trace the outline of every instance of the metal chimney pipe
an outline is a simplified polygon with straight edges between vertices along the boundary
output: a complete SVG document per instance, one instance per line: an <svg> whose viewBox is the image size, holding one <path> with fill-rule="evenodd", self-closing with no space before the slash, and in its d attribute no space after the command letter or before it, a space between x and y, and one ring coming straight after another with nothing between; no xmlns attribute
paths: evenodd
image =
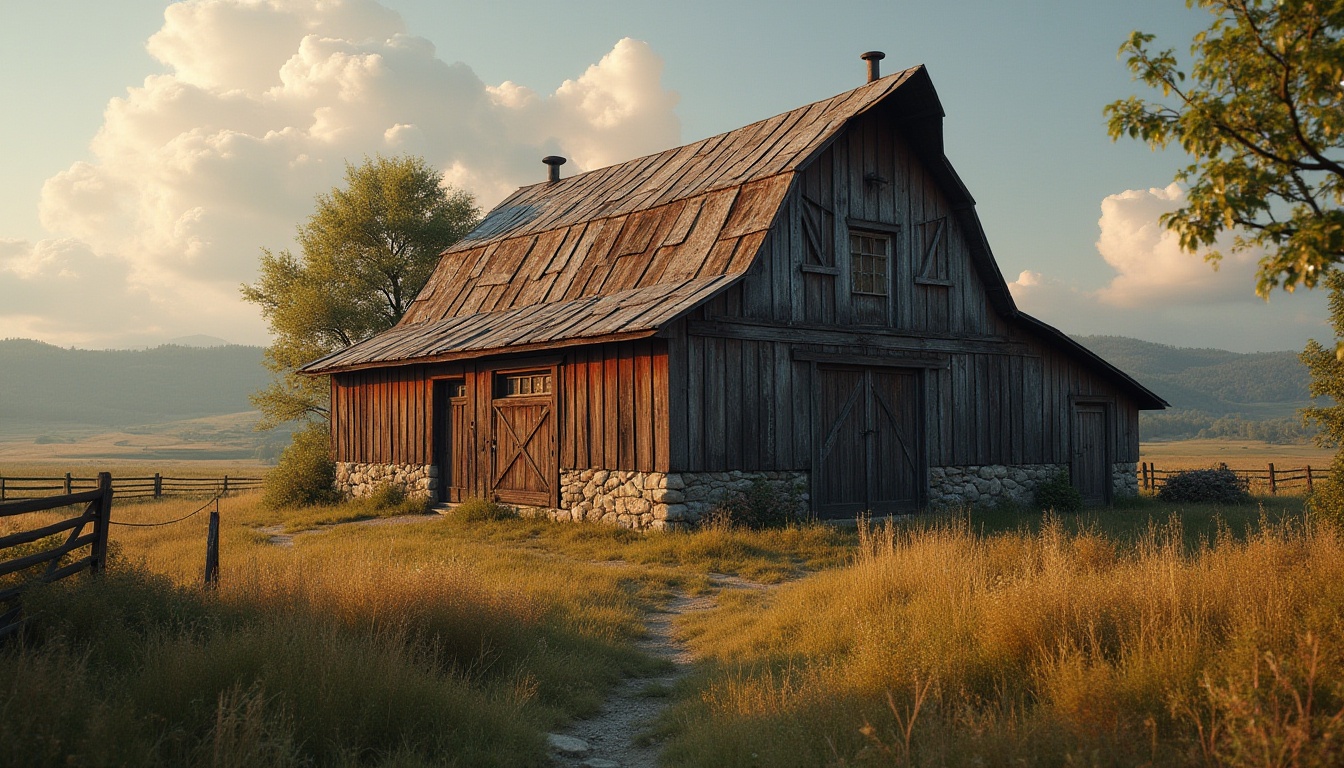
<svg viewBox="0 0 1344 768"><path fill-rule="evenodd" d="M868 82L874 82L880 78L880 67L879 62L886 57L882 51L870 51L862 54L860 58L866 61L868 66Z"/></svg>
<svg viewBox="0 0 1344 768"><path fill-rule="evenodd" d="M548 183L554 183L560 181L560 166L567 162L566 157L556 156L546 156L541 161L548 166Z"/></svg>

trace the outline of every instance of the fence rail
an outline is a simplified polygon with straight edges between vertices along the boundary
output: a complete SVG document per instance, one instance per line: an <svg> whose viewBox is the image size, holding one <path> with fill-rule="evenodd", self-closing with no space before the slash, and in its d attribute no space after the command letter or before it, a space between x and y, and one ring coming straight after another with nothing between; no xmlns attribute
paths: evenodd
<svg viewBox="0 0 1344 768"><path fill-rule="evenodd" d="M155 498L172 495L210 495L260 489L263 478L246 476L198 477L167 477L157 473L151 476L135 477L118 477L113 480L113 488L120 499ZM79 477L67 473L61 476L32 477L0 476L0 502L13 499L38 498L55 494L70 494L98 487L98 477Z"/></svg>
<svg viewBox="0 0 1344 768"><path fill-rule="evenodd" d="M1329 470L1309 465L1291 468L1277 468L1274 463L1268 463L1265 469L1253 468L1231 468L1223 464L1220 468L1229 469L1245 482L1249 489L1276 495L1281 491L1304 492L1311 493L1316 481L1330 479ZM1152 462L1140 462L1140 487L1147 491L1157 491L1164 485L1169 477L1189 469L1158 470Z"/></svg>
<svg viewBox="0 0 1344 768"><path fill-rule="evenodd" d="M0 536L0 639L14 633L21 626L19 597L35 584L55 581L86 570L96 574L105 567L111 505L114 491L110 473L99 473L93 489L59 495L0 502L0 522L6 523L0 529L5 534ZM80 504L87 504L78 515L35 527L26 528L16 522L19 515L57 510ZM81 557L76 553L87 547L89 553ZM60 535L69 531L63 542L58 543ZM89 525L92 532L84 532Z"/></svg>

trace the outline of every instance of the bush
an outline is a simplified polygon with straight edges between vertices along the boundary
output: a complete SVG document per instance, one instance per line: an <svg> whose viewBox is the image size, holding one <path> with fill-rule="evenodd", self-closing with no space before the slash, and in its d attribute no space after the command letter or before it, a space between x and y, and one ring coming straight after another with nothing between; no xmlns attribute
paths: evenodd
<svg viewBox="0 0 1344 768"><path fill-rule="evenodd" d="M700 523L704 526L727 529L738 528L756 529L777 528L805 521L809 515L802 511L798 488L784 487L757 477L747 489L728 494L709 510Z"/></svg>
<svg viewBox="0 0 1344 768"><path fill-rule="evenodd" d="M1332 462L1328 479L1315 481L1313 491L1307 500L1307 510L1310 515L1318 520L1329 521L1339 524L1344 524L1344 453L1340 453Z"/></svg>
<svg viewBox="0 0 1344 768"><path fill-rule="evenodd" d="M268 472L263 485L262 504L273 509L298 507L339 502L340 496L335 489L335 465L330 456L328 429L323 425L311 424L293 434L291 445L284 450L276 467Z"/></svg>
<svg viewBox="0 0 1344 768"><path fill-rule="evenodd" d="M359 499L355 503L368 509L370 513L382 516L424 514L430 505L430 500L425 497L408 497L403 487L386 482L377 486L369 496Z"/></svg>
<svg viewBox="0 0 1344 768"><path fill-rule="evenodd" d="M1158 499L1166 502L1185 503L1239 504L1250 500L1246 482L1225 466L1217 468L1181 471L1169 476L1157 495Z"/></svg>
<svg viewBox="0 0 1344 768"><path fill-rule="evenodd" d="M1053 510L1057 512L1077 512L1083 509L1083 500L1081 494L1072 484L1067 473L1061 471L1052 478L1039 484L1035 490L1034 496L1036 505L1043 510Z"/></svg>
<svg viewBox="0 0 1344 768"><path fill-rule="evenodd" d="M453 516L464 522L474 522L491 521L518 518L517 512L511 507L494 502L479 498L471 498L454 506L452 512Z"/></svg>

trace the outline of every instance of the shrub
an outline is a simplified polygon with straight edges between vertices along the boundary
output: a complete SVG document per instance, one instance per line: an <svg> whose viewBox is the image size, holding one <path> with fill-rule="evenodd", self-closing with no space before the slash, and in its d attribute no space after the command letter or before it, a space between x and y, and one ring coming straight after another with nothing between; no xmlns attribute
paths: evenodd
<svg viewBox="0 0 1344 768"><path fill-rule="evenodd" d="M1211 469L1185 470L1169 476L1157 495L1159 499L1166 502L1232 504L1245 503L1249 498L1246 482L1225 466Z"/></svg>
<svg viewBox="0 0 1344 768"><path fill-rule="evenodd" d="M329 453L329 435L326 426L313 424L293 433L291 445L284 450L276 467L268 472L263 485L262 504L273 509L306 506L336 502L340 498L335 488L335 465Z"/></svg>
<svg viewBox="0 0 1344 768"><path fill-rule="evenodd" d="M728 494L709 510L700 523L705 526L728 529L735 528L761 529L778 528L805 521L808 515L801 510L801 502L797 487L785 487L756 477L748 488Z"/></svg>
<svg viewBox="0 0 1344 768"><path fill-rule="evenodd" d="M464 522L477 522L510 519L518 517L516 510L511 507L494 502L479 498L471 498L456 505L452 512L453 516Z"/></svg>
<svg viewBox="0 0 1344 768"><path fill-rule="evenodd" d="M1043 510L1053 510L1057 512L1079 512L1083 507L1083 500L1081 494L1072 484L1067 473L1061 471L1050 479L1039 484L1036 488L1034 494L1036 505Z"/></svg>
<svg viewBox="0 0 1344 768"><path fill-rule="evenodd" d="M1315 481L1314 488L1307 501L1307 510L1315 519L1332 521L1339 524L1344 524L1344 453L1340 453L1332 462L1329 479Z"/></svg>
<svg viewBox="0 0 1344 768"><path fill-rule="evenodd" d="M382 516L423 514L427 511L430 502L428 498L422 497L408 497L402 486L384 482L376 487L370 495L356 502L366 508L372 513Z"/></svg>

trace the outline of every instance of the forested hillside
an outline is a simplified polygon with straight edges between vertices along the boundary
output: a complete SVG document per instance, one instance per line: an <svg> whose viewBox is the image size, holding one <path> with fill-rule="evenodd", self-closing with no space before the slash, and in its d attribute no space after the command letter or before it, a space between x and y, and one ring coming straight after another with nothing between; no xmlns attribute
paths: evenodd
<svg viewBox="0 0 1344 768"><path fill-rule="evenodd" d="M263 348L237 345L206 348L169 345L147 350L69 350L29 339L0 339L0 435L36 429L54 433L69 427L122 428L251 411L248 396L268 383L269 373L262 365Z"/></svg>
<svg viewBox="0 0 1344 768"><path fill-rule="evenodd" d="M1141 439L1177 439L1191 437L1229 437L1266 440L1273 442L1296 442L1310 439L1315 430L1302 427L1296 411L1310 403L1307 372L1294 351L1239 353L1216 349L1182 348L1118 336L1081 336L1074 338L1166 399L1173 406L1165 412L1144 412L1140 422Z"/></svg>

